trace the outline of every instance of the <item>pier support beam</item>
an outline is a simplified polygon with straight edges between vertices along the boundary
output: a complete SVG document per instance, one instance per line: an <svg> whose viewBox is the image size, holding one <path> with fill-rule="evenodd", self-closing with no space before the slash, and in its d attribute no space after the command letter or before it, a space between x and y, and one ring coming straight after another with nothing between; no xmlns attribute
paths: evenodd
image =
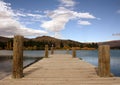
<svg viewBox="0 0 120 85"><path fill-rule="evenodd" d="M66 54L69 54L69 49L67 49L66 52Z"/></svg>
<svg viewBox="0 0 120 85"><path fill-rule="evenodd" d="M15 78L22 78L23 76L23 36L17 35L14 36L13 50L13 64L12 77Z"/></svg>
<svg viewBox="0 0 120 85"><path fill-rule="evenodd" d="M99 53L98 51L99 58L98 63L99 61L98 66L98 75L102 77L109 77L110 75L110 49L109 45L103 45L99 46Z"/></svg>
<svg viewBox="0 0 120 85"><path fill-rule="evenodd" d="M48 45L45 45L45 58L48 58Z"/></svg>
<svg viewBox="0 0 120 85"><path fill-rule="evenodd" d="M52 45L51 50L51 54L54 54L54 47Z"/></svg>
<svg viewBox="0 0 120 85"><path fill-rule="evenodd" d="M72 57L75 58L76 58L76 52L75 47L72 47Z"/></svg>

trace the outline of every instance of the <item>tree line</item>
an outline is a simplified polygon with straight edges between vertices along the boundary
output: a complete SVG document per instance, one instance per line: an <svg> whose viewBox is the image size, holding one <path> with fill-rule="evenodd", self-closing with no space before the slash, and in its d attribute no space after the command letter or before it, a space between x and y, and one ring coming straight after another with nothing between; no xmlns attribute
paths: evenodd
<svg viewBox="0 0 120 85"><path fill-rule="evenodd" d="M75 47L79 49L80 47L80 49L83 48L92 48L97 49L98 48L98 44L96 43L86 43L88 44L84 43L77 43L77 44L73 42L71 43L66 43L61 40L59 43L52 41L43 41L45 40L41 41L37 41L29 40L28 41L24 41L24 50L44 50L46 44L47 45L49 46L49 50L53 45L56 49L69 49L73 47ZM13 39L11 39L7 42L0 42L0 49L4 49L11 50L13 49Z"/></svg>

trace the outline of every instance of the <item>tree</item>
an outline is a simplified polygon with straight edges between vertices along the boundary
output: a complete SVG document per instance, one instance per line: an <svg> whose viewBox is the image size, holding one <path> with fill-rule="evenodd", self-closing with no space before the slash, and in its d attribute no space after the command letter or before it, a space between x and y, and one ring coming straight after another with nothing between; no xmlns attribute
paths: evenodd
<svg viewBox="0 0 120 85"><path fill-rule="evenodd" d="M64 46L63 42L61 40L60 44L60 48L63 48Z"/></svg>
<svg viewBox="0 0 120 85"><path fill-rule="evenodd" d="M0 48L3 49L4 49L6 45L4 44L6 43L0 42Z"/></svg>
<svg viewBox="0 0 120 85"><path fill-rule="evenodd" d="M80 47L81 48L83 48L83 44L81 42Z"/></svg>

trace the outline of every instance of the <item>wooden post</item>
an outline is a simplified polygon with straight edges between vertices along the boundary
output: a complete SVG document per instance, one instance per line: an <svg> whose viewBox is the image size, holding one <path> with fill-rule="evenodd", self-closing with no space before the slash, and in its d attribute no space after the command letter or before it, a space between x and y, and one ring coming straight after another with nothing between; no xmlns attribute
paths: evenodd
<svg viewBox="0 0 120 85"><path fill-rule="evenodd" d="M73 58L76 58L76 51L74 47L72 47L72 54Z"/></svg>
<svg viewBox="0 0 120 85"><path fill-rule="evenodd" d="M6 47L8 51L9 49L9 45L7 41L7 46Z"/></svg>
<svg viewBox="0 0 120 85"><path fill-rule="evenodd" d="M110 75L110 49L109 45L102 45L100 46L99 47L99 53L98 51L99 55L99 58L98 63L99 61L98 66L98 75L102 77L109 77Z"/></svg>
<svg viewBox="0 0 120 85"><path fill-rule="evenodd" d="M48 58L48 45L45 45L45 58Z"/></svg>
<svg viewBox="0 0 120 85"><path fill-rule="evenodd" d="M10 50L12 50L12 42L9 43L10 47Z"/></svg>
<svg viewBox="0 0 120 85"><path fill-rule="evenodd" d="M17 36L14 36L13 50L13 66L12 77L15 78L22 78L23 76L23 36L15 35Z"/></svg>
<svg viewBox="0 0 120 85"><path fill-rule="evenodd" d="M69 54L69 49L67 49L66 52L66 54Z"/></svg>
<svg viewBox="0 0 120 85"><path fill-rule="evenodd" d="M52 45L51 50L51 54L54 54L54 47Z"/></svg>

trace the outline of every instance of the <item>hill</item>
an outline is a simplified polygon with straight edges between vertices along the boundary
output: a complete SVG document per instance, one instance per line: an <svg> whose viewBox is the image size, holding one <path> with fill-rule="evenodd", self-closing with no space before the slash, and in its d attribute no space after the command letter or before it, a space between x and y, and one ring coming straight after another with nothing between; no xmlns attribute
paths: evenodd
<svg viewBox="0 0 120 85"><path fill-rule="evenodd" d="M31 40L38 41L59 41L61 39L53 38L55 37L45 36L40 36L35 38L34 38Z"/></svg>
<svg viewBox="0 0 120 85"><path fill-rule="evenodd" d="M44 49L44 47L47 43L48 44L50 48L52 45L57 49L66 48L76 47L85 48L87 47L88 48L97 48L97 44L95 43L83 43L71 40L66 40L58 39L53 37L47 36L41 36L34 38L30 39L28 38L24 38L24 47L30 49ZM0 36L0 49L12 49L13 39L14 38L9 38ZM110 45L111 48L115 49L117 49L115 48L120 49L120 40L112 40L114 41L100 42L99 41L98 45ZM7 46L7 45L11 45L12 46Z"/></svg>
<svg viewBox="0 0 120 85"><path fill-rule="evenodd" d="M66 40L58 39L53 37L47 36L42 36L40 37L39 37L31 39L32 41L39 42L43 42L43 44L48 44L51 48L52 45L57 48L59 48L63 47L61 48L66 47L67 48L68 47L72 47L72 46L77 47L81 46L79 45L83 43L81 43L76 41L70 40Z"/></svg>
<svg viewBox="0 0 120 85"><path fill-rule="evenodd" d="M102 45L110 45L111 48L115 49L117 49L115 48L120 49L120 40L113 40L113 41L101 42L97 44Z"/></svg>
<svg viewBox="0 0 120 85"><path fill-rule="evenodd" d="M67 48L71 49L72 47L76 47L78 49L83 49L81 48L85 49L94 48L96 49L97 48L97 44L95 43L83 43L76 41L70 40L66 40L58 39L53 37L47 36L41 36L34 38L30 39L28 38L24 38L24 49L29 50L37 50L44 49L44 48L46 44L50 46L49 47L53 46L57 49L69 49ZM0 49L12 49L13 47L13 38L0 37Z"/></svg>
<svg viewBox="0 0 120 85"><path fill-rule="evenodd" d="M0 42L8 42L11 38L4 37L0 36Z"/></svg>

